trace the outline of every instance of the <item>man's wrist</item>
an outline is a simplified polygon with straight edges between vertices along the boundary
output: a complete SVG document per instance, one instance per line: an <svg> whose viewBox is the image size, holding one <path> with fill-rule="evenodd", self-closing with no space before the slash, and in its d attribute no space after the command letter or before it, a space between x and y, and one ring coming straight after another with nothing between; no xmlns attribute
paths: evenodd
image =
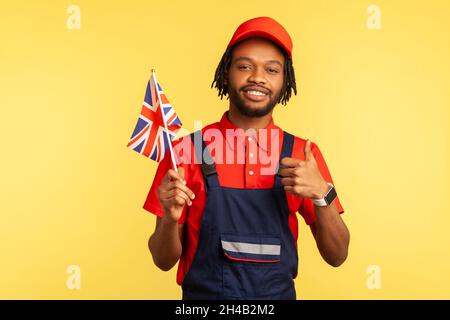
<svg viewBox="0 0 450 320"><path fill-rule="evenodd" d="M329 187L325 194L322 197L322 198L313 199L314 205L317 206L322 207L329 206L334 200L337 196L337 194L334 185L330 183L327 183Z"/></svg>
<svg viewBox="0 0 450 320"><path fill-rule="evenodd" d="M163 215L161 221L164 225L176 225L178 222L178 220L174 220L174 219L170 217L170 213L163 210Z"/></svg>
<svg viewBox="0 0 450 320"><path fill-rule="evenodd" d="M325 180L323 182L317 190L313 196L312 199L322 199L328 191L331 188Z"/></svg>

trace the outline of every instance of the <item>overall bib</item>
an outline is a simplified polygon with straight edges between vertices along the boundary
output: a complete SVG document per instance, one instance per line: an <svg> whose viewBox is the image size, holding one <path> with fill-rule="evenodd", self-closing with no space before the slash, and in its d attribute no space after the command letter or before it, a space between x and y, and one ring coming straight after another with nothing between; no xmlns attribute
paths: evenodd
<svg viewBox="0 0 450 320"><path fill-rule="evenodd" d="M183 300L199 299L297 299L293 278L297 275L298 259L296 244L288 223L289 209L285 192L281 183L281 177L276 174L273 188L257 189L240 189L220 186L215 166L199 130L190 135L193 142L196 138L201 139L202 151L195 143L197 159L202 159L202 170L205 181L207 200L202 219L197 251L182 284ZM280 159L291 156L294 137L287 132L283 132L283 141Z"/></svg>

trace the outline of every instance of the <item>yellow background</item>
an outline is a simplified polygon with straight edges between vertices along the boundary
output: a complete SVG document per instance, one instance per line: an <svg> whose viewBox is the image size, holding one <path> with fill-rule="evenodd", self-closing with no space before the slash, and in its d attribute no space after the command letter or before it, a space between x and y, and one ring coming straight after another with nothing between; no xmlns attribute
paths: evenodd
<svg viewBox="0 0 450 320"><path fill-rule="evenodd" d="M449 186L450 62L449 23L450 2L446 0L413 1L379 0L373 3L381 8L382 30L369 30L366 25L370 1L268 1L93 1L2 1L0 5L0 135L1 143L0 258L0 298L43 299L179 299L182 292L175 282L175 268L165 274L154 266L147 248L147 241L154 228L155 218L141 209L158 164L125 148L137 120L151 68L156 67L158 79L187 129L192 131L194 119L206 124L217 121L228 106L226 101L220 101L210 86L215 68L235 28L245 19L268 14L280 21L291 34L294 44L294 58L299 94L285 107L276 107L275 121L286 130L316 142L324 154L346 212L343 216L351 232L349 259L338 269L331 268L321 259L309 230L302 220L299 235L300 271L296 283L299 299L347 299L450 298L450 190ZM66 27L67 9L73 3L81 8L81 30L70 30ZM69 290L66 286L68 265L79 265L81 269L81 290ZM381 269L381 290L369 290L366 286L368 265L378 265Z"/></svg>

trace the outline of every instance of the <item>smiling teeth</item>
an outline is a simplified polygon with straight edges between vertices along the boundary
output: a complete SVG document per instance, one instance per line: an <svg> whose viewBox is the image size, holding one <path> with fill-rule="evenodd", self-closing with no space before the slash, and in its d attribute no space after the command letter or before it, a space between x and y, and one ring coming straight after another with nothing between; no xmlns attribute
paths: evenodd
<svg viewBox="0 0 450 320"><path fill-rule="evenodd" d="M257 91L253 91L253 90L251 91L247 91L249 94L263 96L261 95L265 95L267 94Z"/></svg>

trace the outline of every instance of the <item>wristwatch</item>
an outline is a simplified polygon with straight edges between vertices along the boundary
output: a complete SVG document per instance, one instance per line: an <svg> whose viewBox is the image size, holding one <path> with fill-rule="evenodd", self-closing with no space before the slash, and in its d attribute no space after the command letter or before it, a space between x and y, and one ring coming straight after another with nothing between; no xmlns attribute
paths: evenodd
<svg viewBox="0 0 450 320"><path fill-rule="evenodd" d="M321 198L317 199L313 199L314 205L317 206L326 206L330 205L337 196L337 194L335 188L332 183L327 183L329 186L329 188L325 195Z"/></svg>

